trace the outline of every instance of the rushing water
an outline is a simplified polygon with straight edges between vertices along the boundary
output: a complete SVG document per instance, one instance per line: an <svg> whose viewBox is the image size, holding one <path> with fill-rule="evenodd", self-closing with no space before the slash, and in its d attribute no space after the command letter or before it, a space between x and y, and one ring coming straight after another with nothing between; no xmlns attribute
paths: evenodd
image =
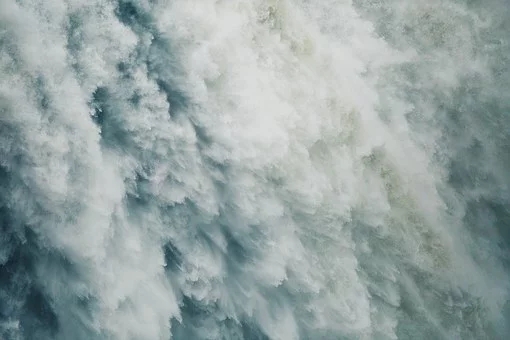
<svg viewBox="0 0 510 340"><path fill-rule="evenodd" d="M190 339L506 339L510 331L510 158L510 7L502 0L64 0L0 0L0 340Z"/></svg>

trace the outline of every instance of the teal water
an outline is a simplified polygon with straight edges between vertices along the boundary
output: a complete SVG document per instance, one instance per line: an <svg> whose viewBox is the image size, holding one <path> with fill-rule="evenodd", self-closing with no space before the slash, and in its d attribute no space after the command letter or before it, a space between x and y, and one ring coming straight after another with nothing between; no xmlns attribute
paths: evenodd
<svg viewBox="0 0 510 340"><path fill-rule="evenodd" d="M509 331L510 178L509 89L509 9L505 2L434 0L423 4L399 0L231 0L91 0L1 0L0 15L0 339L465 339L506 339Z"/></svg>

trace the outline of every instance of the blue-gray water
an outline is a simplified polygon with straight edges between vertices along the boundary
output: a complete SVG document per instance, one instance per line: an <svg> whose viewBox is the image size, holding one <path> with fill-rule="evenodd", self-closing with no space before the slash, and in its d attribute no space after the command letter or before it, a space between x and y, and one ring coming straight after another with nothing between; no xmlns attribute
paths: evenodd
<svg viewBox="0 0 510 340"><path fill-rule="evenodd" d="M429 1L377 0L0 0L0 340L276 339L508 339L510 320L510 132L510 7L502 0L433 0Z"/></svg>

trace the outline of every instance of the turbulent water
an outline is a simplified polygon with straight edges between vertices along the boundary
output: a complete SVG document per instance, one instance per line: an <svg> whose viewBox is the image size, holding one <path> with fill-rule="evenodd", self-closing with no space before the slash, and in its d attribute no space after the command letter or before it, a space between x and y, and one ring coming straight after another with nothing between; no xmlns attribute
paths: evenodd
<svg viewBox="0 0 510 340"><path fill-rule="evenodd" d="M79 0L0 0L0 340L178 339L508 339L510 318L510 7L502 0Z"/></svg>

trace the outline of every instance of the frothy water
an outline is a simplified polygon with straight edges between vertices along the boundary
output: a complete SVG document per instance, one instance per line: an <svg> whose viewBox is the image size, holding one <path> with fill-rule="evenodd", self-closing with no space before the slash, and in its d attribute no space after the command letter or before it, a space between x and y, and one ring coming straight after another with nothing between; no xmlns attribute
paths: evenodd
<svg viewBox="0 0 510 340"><path fill-rule="evenodd" d="M201 0L0 0L0 339L463 339L506 339L510 317L510 209L510 137L509 6L503 1L434 0L425 2L397 0Z"/></svg>

